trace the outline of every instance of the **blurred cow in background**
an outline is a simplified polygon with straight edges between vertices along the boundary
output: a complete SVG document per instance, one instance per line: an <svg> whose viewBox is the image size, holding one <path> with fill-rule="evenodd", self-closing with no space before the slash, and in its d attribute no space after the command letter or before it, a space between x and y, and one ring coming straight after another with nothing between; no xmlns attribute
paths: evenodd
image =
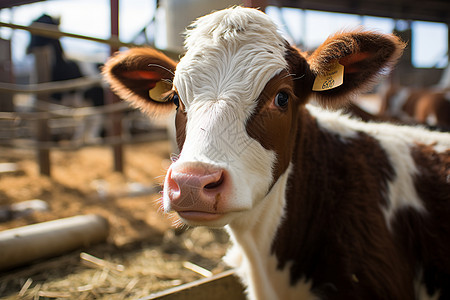
<svg viewBox="0 0 450 300"><path fill-rule="evenodd" d="M75 79L89 75L82 72L79 64L75 61L67 58L65 54L59 39L37 35L32 35L27 50L28 55L34 53L40 49L47 48L50 52L49 72L48 73L50 78L39 78L39 74L33 81L40 82L50 81L54 82ZM105 104L103 87L98 85L82 89L51 93L50 98L51 102L71 107L101 106ZM76 129L75 135L74 139L83 137L89 139L98 137L102 129L100 116L95 116L95 118L88 117L89 121L83 123L81 127ZM59 19L44 14L32 22L31 25L40 24L44 24L53 25L57 30L60 23ZM96 66L93 71L99 73L99 66Z"/></svg>
<svg viewBox="0 0 450 300"><path fill-rule="evenodd" d="M51 76L50 81L60 81L80 78L84 76L78 64L74 61L67 58L62 47L61 42L57 39L36 35L32 35L27 50L28 54L32 53L34 49L42 47L50 47L52 52L51 55L52 59L50 67L51 71L50 72ZM98 106L104 105L104 94L102 86L95 86L84 91L82 97L89 101L89 105ZM54 25L56 30L60 23L60 19L53 18L46 14L44 14L34 21L33 21L32 25L37 23ZM59 102L63 101L64 93L55 93L51 95L53 99ZM75 91L68 92L72 95Z"/></svg>
<svg viewBox="0 0 450 300"><path fill-rule="evenodd" d="M450 91L431 88L427 89L426 88L420 89L416 88L402 87L395 85L391 85L383 95L379 115L396 119L401 122L422 124L435 129L443 131L450 131Z"/></svg>

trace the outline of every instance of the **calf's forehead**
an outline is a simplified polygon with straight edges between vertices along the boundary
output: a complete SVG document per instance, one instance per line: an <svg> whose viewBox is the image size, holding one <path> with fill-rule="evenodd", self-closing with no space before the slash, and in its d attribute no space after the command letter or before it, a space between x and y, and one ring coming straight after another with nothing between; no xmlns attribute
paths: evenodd
<svg viewBox="0 0 450 300"><path fill-rule="evenodd" d="M186 45L187 51L185 56L180 60L175 74L174 83L182 101L188 106L194 101L217 100L239 101L253 103L262 91L267 82L274 76L288 67L285 57L286 49L286 43L271 20L264 13L254 10L239 8L235 8L211 14L198 20L187 34Z"/></svg>
<svg viewBox="0 0 450 300"><path fill-rule="evenodd" d="M199 100L223 100L245 102L254 102L258 97L269 80L284 69L286 69L286 61L284 59L278 59L263 52L252 51L250 48L248 51L243 50L238 53L231 53L217 49L211 49L208 54L200 59L185 60L177 70L174 81L174 85L178 92L182 101L188 106L194 101Z"/></svg>

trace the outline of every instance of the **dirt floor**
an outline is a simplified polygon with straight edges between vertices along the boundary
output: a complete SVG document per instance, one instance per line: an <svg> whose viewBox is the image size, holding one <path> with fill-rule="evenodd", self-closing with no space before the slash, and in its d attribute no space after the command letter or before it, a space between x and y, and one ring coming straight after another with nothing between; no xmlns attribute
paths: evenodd
<svg viewBox="0 0 450 300"><path fill-rule="evenodd" d="M82 249L0 273L0 299L137 299L148 296L153 293L223 271L227 268L220 260L228 246L228 236L221 230L175 228L172 224L175 217L165 215L159 211L160 183L170 162L170 143L165 141L124 146L125 168L124 174L113 172L111 148L105 147L89 147L74 151L51 151L52 177L40 176L34 151L0 147L0 163L16 163L17 171L0 173L0 207L27 200L38 199L45 201L49 206L49 211L38 212L13 220L0 222L0 231L56 219L92 213L105 217L109 221L110 231L107 242ZM194 271L197 266L207 271Z"/></svg>

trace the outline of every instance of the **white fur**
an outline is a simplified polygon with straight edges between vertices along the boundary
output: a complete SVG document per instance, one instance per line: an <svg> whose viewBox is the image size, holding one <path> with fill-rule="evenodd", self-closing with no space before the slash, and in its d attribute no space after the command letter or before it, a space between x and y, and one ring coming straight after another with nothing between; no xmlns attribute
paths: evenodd
<svg viewBox="0 0 450 300"><path fill-rule="evenodd" d="M268 195L257 204L246 214L244 218L238 218L227 227L230 234L233 245L232 249L226 255L225 260L228 264L236 268L237 273L243 282L248 288L247 292L249 299L267 300L302 299L318 299L311 291L312 282L307 282L302 279L294 286L290 286L289 275L290 266L288 265L282 270L278 270L276 259L271 253L271 246L277 229L284 213L286 184L291 167L279 179L273 187Z"/></svg>
<svg viewBox="0 0 450 300"><path fill-rule="evenodd" d="M394 180L388 183L389 194L388 196L389 202L389 207L383 209L387 223L389 227L395 212L404 207L411 207L421 212L425 212L425 208L418 195L414 186L413 179L418 172L410 152L411 148L418 143L426 145L432 145L435 151L440 152L444 151L450 148L450 134L430 131L417 127L401 126L397 126L389 124L366 123L355 120L343 115L339 112L329 112L313 106L307 105L308 109L318 120L319 126L328 131L339 134L343 140L356 137L358 131L366 133L378 140L380 144L386 153L396 173Z"/></svg>

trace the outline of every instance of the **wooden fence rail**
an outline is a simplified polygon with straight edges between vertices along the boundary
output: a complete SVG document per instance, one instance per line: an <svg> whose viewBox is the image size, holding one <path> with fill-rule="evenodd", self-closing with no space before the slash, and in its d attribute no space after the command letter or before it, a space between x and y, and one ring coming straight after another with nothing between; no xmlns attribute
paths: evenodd
<svg viewBox="0 0 450 300"><path fill-rule="evenodd" d="M18 119L31 121L32 120L66 118L77 118L122 112L133 110L128 103L124 102L113 103L109 105L93 107L86 107L74 108L51 103L47 103L42 101L35 101L38 103L35 107L43 111L33 112L0 112L0 120L16 120Z"/></svg>
<svg viewBox="0 0 450 300"><path fill-rule="evenodd" d="M14 139L6 141L0 141L0 146L27 149L50 150L77 150L89 146L110 146L141 143L165 140L169 137L165 130L160 129L153 132L144 134L139 134L132 137L120 137L114 136L102 138L101 140L85 141L69 141L64 143L39 141L27 139Z"/></svg>
<svg viewBox="0 0 450 300"><path fill-rule="evenodd" d="M48 149L60 147L51 141L49 124L49 120L68 118L76 119L93 117L100 114L109 114L109 119L116 120L111 126L112 136L107 137L103 142L109 145L113 145L114 150L126 142L130 143L130 140L125 141L121 135L116 132L116 127L120 126L121 112L129 109L125 103L116 103L105 106L101 108L57 108L55 104L42 105L42 103L37 102L38 105L33 108L39 112L25 113L18 113L0 112L0 121L2 125L3 132L10 130L14 130L16 124L23 120L32 121L37 132L35 137L38 141L28 140L18 140L2 141L2 132L0 132L0 145L12 146L33 147L38 151L38 160L41 174L46 175L50 175L50 159ZM0 82L0 93L6 95L21 93L34 94L45 99L50 93L65 91L75 89L82 89L101 84L101 76L96 77L87 77L65 81L55 82L44 82L49 80L48 79L41 83L26 85L22 85ZM35 24L29 26L0 22L0 27L6 27L16 30L24 30L36 35L57 39L64 37L86 40L110 45L112 49L118 49L121 47L134 47L145 46L132 43L126 43L121 41L113 35L110 39L104 39L59 31L52 26L47 24ZM179 59L179 53L165 50L159 50L175 60ZM115 150L115 165L119 165L116 161L120 161L120 167L115 166L115 170L122 169L122 155L120 150L120 157L117 157ZM70 144L75 149L80 147L80 143L76 142ZM42 69L45 59L36 59L42 66L37 69ZM152 139L147 134L147 137L133 138L133 140L140 139ZM42 58L46 58L45 53L41 53ZM162 136L158 132L157 136Z"/></svg>
<svg viewBox="0 0 450 300"><path fill-rule="evenodd" d="M122 42L116 37L112 37L108 39L104 39L92 37L55 30L54 26L46 24L34 24L31 26L27 26L15 24L10 23L0 22L0 27L6 27L14 29L23 30L27 31L34 35L44 36L57 39L63 37L67 37L86 40L100 43L107 44L114 48L127 47L141 47L145 45L138 45L140 44ZM164 53L168 56L174 59L178 60L180 53L172 51L159 49L158 50Z"/></svg>
<svg viewBox="0 0 450 300"><path fill-rule="evenodd" d="M33 94L45 94L50 93L67 91L77 89L86 89L98 85L102 84L102 79L100 75L96 76L83 77L75 79L53 82L48 82L32 84L17 84L0 82L0 93L9 93L14 94L18 93Z"/></svg>
<svg viewBox="0 0 450 300"><path fill-rule="evenodd" d="M60 149L61 150L75 150L85 146L107 145L110 146L162 140L168 138L167 130L160 124L150 124L150 120L141 112L131 107L125 101L103 106L74 108L48 102L36 100L34 107L40 111L34 112L0 112L0 146L4 146L22 148L30 148L40 150ZM117 113L124 113L123 121L128 122L138 121L139 122L148 122L148 126L151 127L151 132L131 135L126 129L121 136L107 136L103 138L86 141L81 139L73 139L60 143L56 141L41 141L38 139L33 139L36 124L42 121L57 122L55 126L62 125L68 127L73 127L82 126L82 123L86 120L94 118L103 124L109 119L104 116L115 114ZM13 134L17 131L23 132L20 135Z"/></svg>

